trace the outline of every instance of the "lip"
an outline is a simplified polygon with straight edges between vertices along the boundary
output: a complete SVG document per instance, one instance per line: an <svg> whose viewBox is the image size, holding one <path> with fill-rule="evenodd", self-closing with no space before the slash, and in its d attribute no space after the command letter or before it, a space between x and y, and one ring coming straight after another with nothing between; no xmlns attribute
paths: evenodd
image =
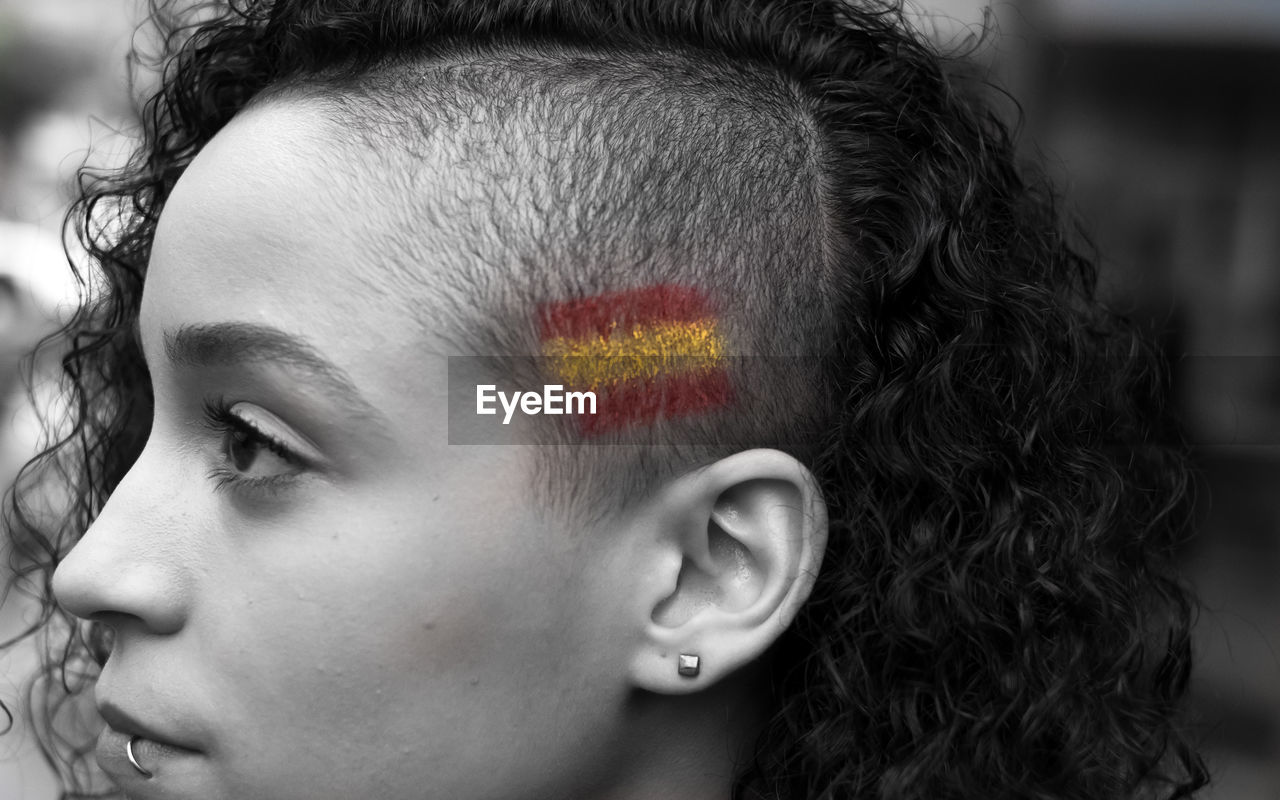
<svg viewBox="0 0 1280 800"><path fill-rule="evenodd" d="M145 738L141 735L120 731L109 725L100 734L94 753L97 764L127 796L139 800L152 798L198 797L203 795L198 789L202 772L207 768L205 756L201 753L166 743ZM141 764L142 772L129 760L128 752L131 742L134 758Z"/></svg>
<svg viewBox="0 0 1280 800"><path fill-rule="evenodd" d="M99 713L110 727L116 732L129 737L138 736L177 751L196 753L200 752L199 748L179 735L175 735L144 723L109 701L98 703Z"/></svg>

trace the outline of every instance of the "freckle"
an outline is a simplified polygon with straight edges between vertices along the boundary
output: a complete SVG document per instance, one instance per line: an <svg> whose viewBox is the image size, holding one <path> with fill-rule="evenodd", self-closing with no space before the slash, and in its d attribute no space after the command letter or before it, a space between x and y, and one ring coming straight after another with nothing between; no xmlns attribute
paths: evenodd
<svg viewBox="0 0 1280 800"><path fill-rule="evenodd" d="M422 628L425 630L433 630L435 626L435 623L431 621L427 621L422 623Z"/></svg>
<svg viewBox="0 0 1280 800"><path fill-rule="evenodd" d="M434 502L438 501L439 497L438 493L437 495L434 495L432 499L432 502Z"/></svg>
<svg viewBox="0 0 1280 800"><path fill-rule="evenodd" d="M472 677L469 681L471 686L477 686L480 681L479 677Z"/></svg>

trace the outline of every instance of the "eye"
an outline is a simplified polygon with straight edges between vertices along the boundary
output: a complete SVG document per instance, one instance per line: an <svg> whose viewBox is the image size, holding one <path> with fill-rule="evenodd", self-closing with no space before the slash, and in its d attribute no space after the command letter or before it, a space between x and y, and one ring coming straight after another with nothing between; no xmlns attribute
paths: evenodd
<svg viewBox="0 0 1280 800"><path fill-rule="evenodd" d="M207 425L220 435L218 454L220 461L209 474L219 488L278 489L298 477L307 468L307 461L285 443L283 435L273 432L273 428L283 426L272 415L249 404L241 403L229 406L222 400L206 403L205 414Z"/></svg>
<svg viewBox="0 0 1280 800"><path fill-rule="evenodd" d="M293 471L293 459L286 448L263 433L247 424L243 427L237 426L227 432L225 442L225 454L234 469L247 477L261 477Z"/></svg>

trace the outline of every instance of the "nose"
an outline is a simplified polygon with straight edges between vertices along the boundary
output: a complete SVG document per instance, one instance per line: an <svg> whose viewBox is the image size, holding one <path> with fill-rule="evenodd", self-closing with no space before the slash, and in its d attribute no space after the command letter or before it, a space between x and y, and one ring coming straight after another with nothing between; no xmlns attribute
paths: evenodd
<svg viewBox="0 0 1280 800"><path fill-rule="evenodd" d="M105 623L120 632L121 627L133 626L155 634L174 634L183 627L191 601L190 556L180 536L174 510L182 507L179 498L165 498L162 475L145 469L146 452L120 483L89 529L57 567L51 587L61 607L80 618Z"/></svg>

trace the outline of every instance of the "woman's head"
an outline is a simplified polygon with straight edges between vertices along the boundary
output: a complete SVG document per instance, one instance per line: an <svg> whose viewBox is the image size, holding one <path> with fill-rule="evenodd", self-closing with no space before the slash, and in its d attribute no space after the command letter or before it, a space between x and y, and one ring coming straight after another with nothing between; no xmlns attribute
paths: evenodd
<svg viewBox="0 0 1280 800"><path fill-rule="evenodd" d="M885 8L823 3L366 3L242 2L177 31L162 90L148 107L141 150L125 173L88 184L77 214L107 283L72 325L76 428L45 464L69 467L79 501L58 530L43 529L16 507L15 538L33 573L49 576L64 609L92 623L61 659L72 701L92 684L109 729L98 756L131 794L182 797L714 795L731 785L768 796L1119 796L1145 779L1198 768L1171 719L1186 679L1186 601L1164 564L1185 495L1185 466L1152 443L1153 362L1134 337L1092 300L1092 266L1065 244L1049 199L1018 175L1006 131ZM694 408L675 401L669 374L641 384L667 394L628 422L628 445L557 426L552 445L457 445L449 407L458 379L449 356L546 356L548 312L568 302L606 310L596 341L646 356L649 342L688 342L731 389ZM147 780L124 760L132 732L186 746L192 753L138 744ZM676 670L684 653L701 658L696 677ZM101 205L120 202L115 223L101 225Z"/></svg>
<svg viewBox="0 0 1280 800"><path fill-rule="evenodd" d="M133 797L409 797L428 792L457 797L590 796L671 760L731 721L715 713L694 731L658 704L634 700L635 690L672 694L715 681L762 654L793 614L818 566L825 529L803 469L780 453L749 452L686 477L623 515L610 515L591 530L575 530L531 501L530 447L449 445L446 331L419 332L418 319L446 319L448 311L423 291L410 304L384 294L380 266L368 251L382 219L350 204L349 177L319 168L336 147L314 109L270 101L237 117L199 152L168 198L152 246L137 326L155 402L148 441L94 523L53 577L62 607L113 630L113 649L96 682L96 700L110 725L97 756ZM467 252L466 243L438 228L425 237L419 268L425 280ZM198 752L170 758L142 743L138 759L157 775L146 780L127 763L123 743L139 732ZM678 675L677 655L698 653L704 667L697 679ZM746 709L731 716L740 726L751 721Z"/></svg>

